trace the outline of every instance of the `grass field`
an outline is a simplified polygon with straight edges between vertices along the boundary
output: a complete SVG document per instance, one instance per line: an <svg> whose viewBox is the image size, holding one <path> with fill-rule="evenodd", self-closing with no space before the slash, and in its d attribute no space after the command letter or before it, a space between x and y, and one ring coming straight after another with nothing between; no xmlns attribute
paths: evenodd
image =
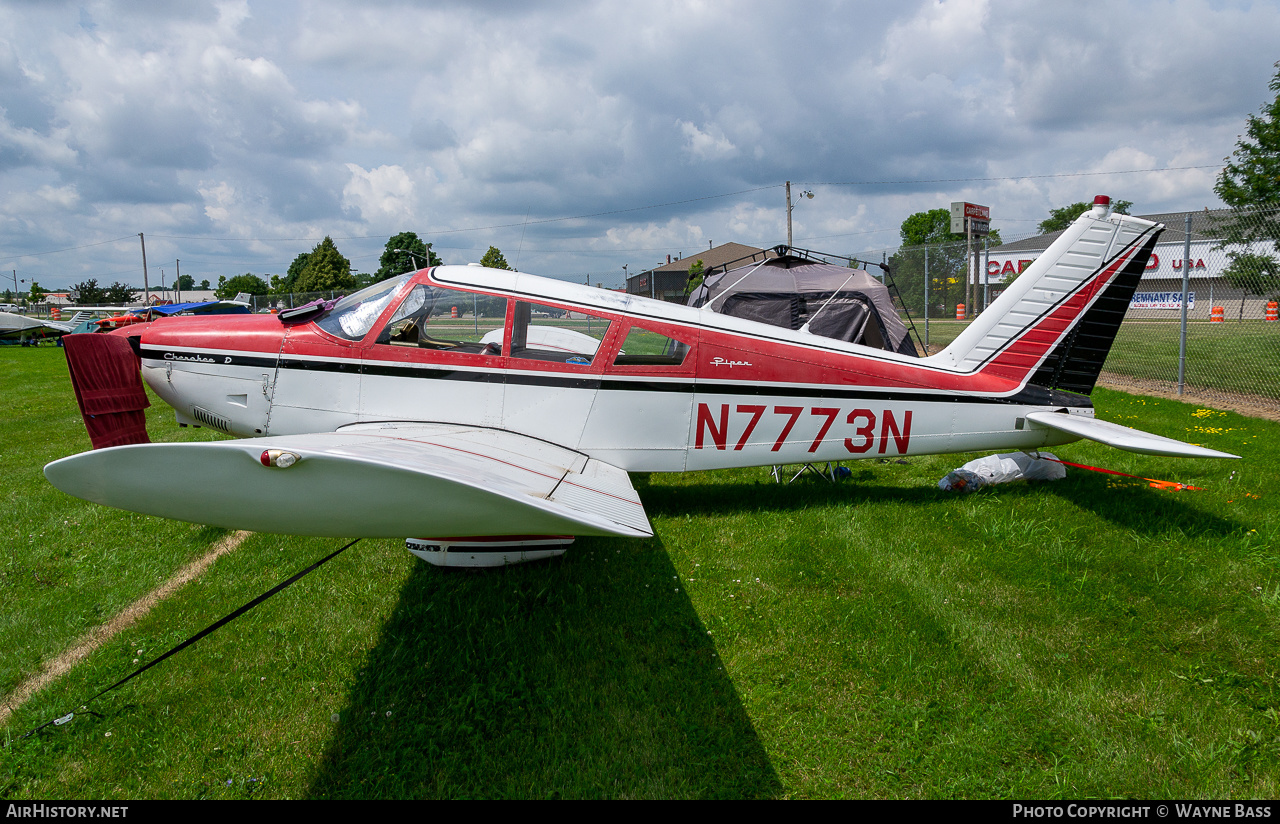
<svg viewBox="0 0 1280 824"><path fill-rule="evenodd" d="M1195 322L1188 325L1185 381L1187 386L1257 396L1280 404L1280 323L1247 320L1221 323ZM1153 381L1178 382L1180 323L1129 319L1121 327L1104 367L1107 372ZM961 322L931 320L929 328L930 351L939 351L953 340L967 324ZM923 322L916 321L920 336L924 334Z"/></svg>
<svg viewBox="0 0 1280 824"><path fill-rule="evenodd" d="M972 455L851 464L852 480L774 486L763 469L635 478L657 534L650 540L582 539L560 560L484 572L440 570L414 560L397 541L367 541L220 631L100 700L70 723L18 741L21 732L76 707L95 692L339 546L341 541L256 535L15 711L4 727L0 795L6 798L790 797L1173 798L1275 797L1280 791L1280 525L1277 424L1172 402L1098 390L1100 416L1243 455L1243 462L1176 461L1077 443L1057 450L1066 459L1201 486L1203 491L1166 492L1120 477L1075 470L1057 484L1003 486L962 497L939 492L936 480ZM103 509L53 491L39 472L46 461L88 448L59 350L0 348L0 451L8 472L0 521L0 689L6 696L79 637L207 551L226 532ZM208 438L208 430L178 430L159 404L148 417L153 439Z"/></svg>

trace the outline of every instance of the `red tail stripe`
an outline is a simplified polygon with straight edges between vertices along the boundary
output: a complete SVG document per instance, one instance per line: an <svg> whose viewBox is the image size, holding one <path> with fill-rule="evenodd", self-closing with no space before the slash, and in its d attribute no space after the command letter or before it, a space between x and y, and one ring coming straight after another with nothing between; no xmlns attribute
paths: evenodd
<svg viewBox="0 0 1280 824"><path fill-rule="evenodd" d="M1131 257L1138 246L1137 242L1109 266L1080 288L1049 315L1008 344L1000 354L981 370L980 374L986 373L1016 381L1023 381L1043 360L1044 356L1056 346L1061 337L1088 307L1096 294L1102 291L1120 269Z"/></svg>

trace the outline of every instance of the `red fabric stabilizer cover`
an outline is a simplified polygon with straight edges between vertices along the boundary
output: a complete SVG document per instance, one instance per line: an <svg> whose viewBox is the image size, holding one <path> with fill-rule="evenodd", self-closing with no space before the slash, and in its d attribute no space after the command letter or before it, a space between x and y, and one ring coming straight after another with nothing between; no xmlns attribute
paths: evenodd
<svg viewBox="0 0 1280 824"><path fill-rule="evenodd" d="M77 400L94 449L127 444L149 443L144 411L150 404L141 380L140 361L125 337L92 333L63 336L63 343Z"/></svg>

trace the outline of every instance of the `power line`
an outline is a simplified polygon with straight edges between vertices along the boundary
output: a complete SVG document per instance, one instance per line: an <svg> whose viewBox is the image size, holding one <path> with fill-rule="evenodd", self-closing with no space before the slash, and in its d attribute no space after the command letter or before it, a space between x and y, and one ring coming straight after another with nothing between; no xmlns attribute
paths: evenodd
<svg viewBox="0 0 1280 824"><path fill-rule="evenodd" d="M902 185L919 184L1008 181L1071 177L1095 176L1192 170L1199 169L1221 169L1223 164L1213 164L1196 166L1172 167L1157 169L1118 170L1110 171L1059 173L1036 175L1024 175L997 177L963 178L923 180L872 181L855 181L816 183L810 185L850 186L873 185Z"/></svg>
<svg viewBox="0 0 1280 824"><path fill-rule="evenodd" d="M783 184L773 184L734 192L703 196L668 202L578 215L549 218L453 229L437 229L424 232L429 236L434 236L533 225L570 221L686 204L694 202L730 197L776 188L780 188ZM315 240L315 237L271 238L224 237L196 236L175 236L152 234L155 238L255 242L294 242ZM362 240L382 238L382 234L358 236L328 236L335 240Z"/></svg>
<svg viewBox="0 0 1280 824"><path fill-rule="evenodd" d="M1221 169L1223 164L1212 164L1156 169L1143 169L1058 173L1031 175L913 180L846 181L819 182L808 185L845 186L912 185L928 184L990 182L1149 173L1205 169ZM771 184L733 192L702 196L655 204L576 215L471 227L426 231L428 236L484 231L530 225L539 225L635 212L742 195L781 187L785 184ZM170 235L153 234L158 239L192 240L226 242L311 242L316 240L315 236L299 237L231 237ZM84 249L133 239L134 235L66 248L21 254L15 257L34 257ZM336 241L381 239L385 234L334 236ZM654 251L655 249L630 249L626 250L604 250L612 253L622 251ZM884 229L849 234L869 234ZM544 250L563 254L569 250ZM847 235L830 235L825 237L839 237Z"/></svg>
<svg viewBox="0 0 1280 824"><path fill-rule="evenodd" d="M136 234L119 238L71 247L40 252L24 253L15 256L13 260L24 257L33 257L76 250L115 243L136 238Z"/></svg>

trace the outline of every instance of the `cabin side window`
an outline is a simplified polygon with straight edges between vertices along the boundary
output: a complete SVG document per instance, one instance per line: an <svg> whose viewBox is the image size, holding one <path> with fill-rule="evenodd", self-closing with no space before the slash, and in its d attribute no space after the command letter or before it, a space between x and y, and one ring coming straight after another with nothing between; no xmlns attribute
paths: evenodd
<svg viewBox="0 0 1280 824"><path fill-rule="evenodd" d="M590 365L609 330L612 321L605 318L575 310L520 301L516 303L512 330L511 357L579 365Z"/></svg>
<svg viewBox="0 0 1280 824"><path fill-rule="evenodd" d="M414 286L379 333L375 342L379 344L422 349L443 350L459 353L497 355L501 352L506 306L506 299L454 290L421 283Z"/></svg>
<svg viewBox="0 0 1280 824"><path fill-rule="evenodd" d="M633 325L630 329L613 364L622 366L633 365L677 366L682 365L690 350L688 344L644 327Z"/></svg>

